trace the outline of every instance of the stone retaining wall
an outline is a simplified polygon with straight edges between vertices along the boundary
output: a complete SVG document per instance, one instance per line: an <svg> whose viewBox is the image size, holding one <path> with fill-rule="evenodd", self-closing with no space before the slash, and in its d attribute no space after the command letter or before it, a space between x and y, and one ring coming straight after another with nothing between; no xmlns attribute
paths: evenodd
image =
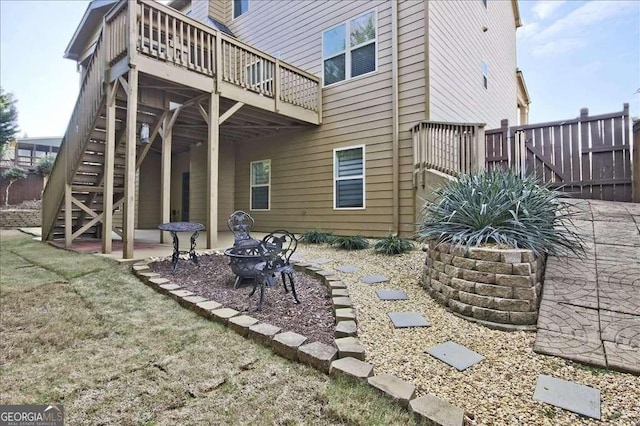
<svg viewBox="0 0 640 426"><path fill-rule="evenodd" d="M530 250L505 250L489 248L472 248L468 251L463 248L444 243L437 246L433 243L428 246L422 281L423 285L434 299L458 315L470 320L495 328L506 330L534 330L537 322L539 302L544 271L544 261L540 258L536 258Z"/></svg>
<svg viewBox="0 0 640 426"><path fill-rule="evenodd" d="M0 210L0 228L4 229L8 229L24 227L41 227L41 210L30 210L10 209L8 210Z"/></svg>

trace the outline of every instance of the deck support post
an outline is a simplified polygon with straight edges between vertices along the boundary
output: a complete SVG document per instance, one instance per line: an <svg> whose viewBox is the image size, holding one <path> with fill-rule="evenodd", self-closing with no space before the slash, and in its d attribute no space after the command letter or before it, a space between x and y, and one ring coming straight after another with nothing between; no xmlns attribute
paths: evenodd
<svg viewBox="0 0 640 426"><path fill-rule="evenodd" d="M136 67L129 69L126 132L126 143L125 180L123 242L123 259L131 259L134 255L134 247L136 182L135 176L136 172L136 144L137 122L138 74Z"/></svg>
<svg viewBox="0 0 640 426"><path fill-rule="evenodd" d="M208 132L207 157L207 208L206 225L207 235L207 249L214 249L217 245L218 202L219 146L219 94L214 91L210 94L209 109Z"/></svg>
<svg viewBox="0 0 640 426"><path fill-rule="evenodd" d="M172 134L172 126L169 125L171 120L170 114L166 114L163 121L162 146L161 169L161 223L165 223L170 222L170 196L171 168L171 156ZM161 231L160 234L160 242L162 243L169 242L167 232Z"/></svg>
<svg viewBox="0 0 640 426"><path fill-rule="evenodd" d="M72 188L70 183L65 183L65 195L64 199L65 207L65 247L70 248L73 240L72 235L72 228L73 224L72 219Z"/></svg>
<svg viewBox="0 0 640 426"><path fill-rule="evenodd" d="M113 205L114 185L115 142L116 134L115 128L116 124L116 96L118 89L118 82L111 83L107 89L106 112L106 139L104 159L104 170L103 209L104 215L102 233L102 253L107 254L112 252Z"/></svg>

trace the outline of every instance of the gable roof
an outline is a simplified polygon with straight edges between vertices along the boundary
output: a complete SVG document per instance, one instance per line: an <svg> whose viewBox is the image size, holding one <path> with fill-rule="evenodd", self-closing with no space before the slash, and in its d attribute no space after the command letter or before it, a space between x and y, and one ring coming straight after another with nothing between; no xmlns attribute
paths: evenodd
<svg viewBox="0 0 640 426"><path fill-rule="evenodd" d="M118 0L94 0L90 2L84 15L65 51L64 58L78 60L86 43L93 33L96 27L101 24L103 18Z"/></svg>

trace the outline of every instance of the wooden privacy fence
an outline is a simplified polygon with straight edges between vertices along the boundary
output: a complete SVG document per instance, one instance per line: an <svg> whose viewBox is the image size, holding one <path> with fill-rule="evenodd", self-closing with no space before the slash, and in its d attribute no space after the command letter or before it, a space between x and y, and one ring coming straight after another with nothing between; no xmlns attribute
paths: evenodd
<svg viewBox="0 0 640 426"><path fill-rule="evenodd" d="M572 197L616 201L632 201L631 133L628 103L624 105L623 111L589 117L587 108L581 109L579 118L552 122L511 127L503 120L501 129L486 130L486 165L488 169L500 166L512 168L522 174L533 174L543 182L570 193Z"/></svg>

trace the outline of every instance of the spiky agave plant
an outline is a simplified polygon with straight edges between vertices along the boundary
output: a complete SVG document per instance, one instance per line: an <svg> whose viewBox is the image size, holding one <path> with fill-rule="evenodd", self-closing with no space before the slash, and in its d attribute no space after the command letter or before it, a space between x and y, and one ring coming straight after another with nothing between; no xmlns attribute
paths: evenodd
<svg viewBox="0 0 640 426"><path fill-rule="evenodd" d="M426 203L422 211L423 220L419 224L417 236L423 241L432 240L470 247L491 244L504 245L513 248L524 248L532 250L537 257L545 254L558 255L565 255L569 253L580 255L585 251L581 239L571 228L571 218L567 204L561 201L562 193L540 184L538 180L532 176L521 178L512 171L499 168L474 175L463 175L435 191L439 201L435 203Z"/></svg>

